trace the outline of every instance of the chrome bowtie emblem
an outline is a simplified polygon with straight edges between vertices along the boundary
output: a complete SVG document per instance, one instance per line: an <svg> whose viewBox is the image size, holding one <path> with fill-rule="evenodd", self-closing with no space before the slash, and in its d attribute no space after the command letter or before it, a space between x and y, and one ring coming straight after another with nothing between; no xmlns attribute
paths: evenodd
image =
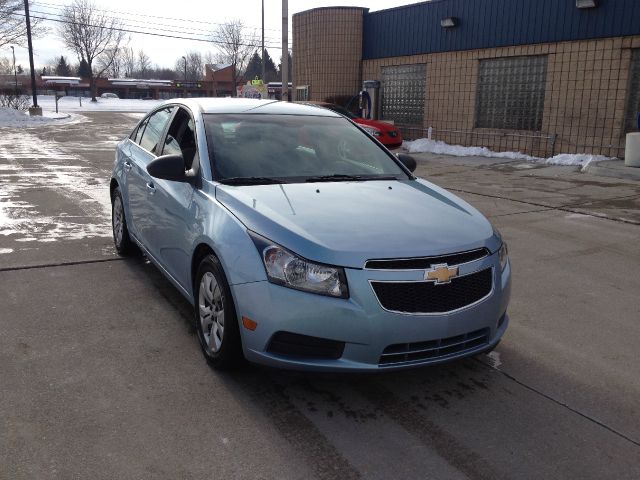
<svg viewBox="0 0 640 480"><path fill-rule="evenodd" d="M458 267L450 267L446 264L442 264L438 265L433 265L430 270L425 271L424 278L427 281L434 281L436 285L442 284L446 284L450 283L452 279L458 277Z"/></svg>

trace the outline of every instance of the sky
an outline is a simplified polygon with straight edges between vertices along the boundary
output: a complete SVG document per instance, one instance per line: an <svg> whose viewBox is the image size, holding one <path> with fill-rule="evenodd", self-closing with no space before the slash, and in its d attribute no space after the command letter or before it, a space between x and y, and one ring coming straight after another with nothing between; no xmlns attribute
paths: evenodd
<svg viewBox="0 0 640 480"><path fill-rule="evenodd" d="M187 36L205 39L208 32L213 30L217 24L234 19L242 19L245 25L260 35L261 23L261 0L220 1L184 0L170 2L166 0L94 0L96 7L103 10L106 14L120 18L129 29L162 32L170 35ZM203 54L216 51L214 45L200 41L164 38L132 33L129 45L136 50L143 49L151 59L152 63L162 67L174 67L176 60L188 51L197 50ZM74 64L78 62L75 53L67 50L56 35L56 22L44 22L50 32L42 37L34 39L34 64L39 71L43 66L54 63L54 59L64 55L68 62ZM314 8L332 6L356 6L368 8L373 11L416 2L411 0L342 0L330 1L308 0L289 0L289 44L291 44L291 14ZM280 0L265 0L265 45L277 66L281 53L282 4ZM63 6L72 0L29 0L31 15L57 18ZM27 49L23 47L16 47L16 63L28 68L29 63ZM11 51L7 45L6 52L0 52L0 56L10 57Z"/></svg>

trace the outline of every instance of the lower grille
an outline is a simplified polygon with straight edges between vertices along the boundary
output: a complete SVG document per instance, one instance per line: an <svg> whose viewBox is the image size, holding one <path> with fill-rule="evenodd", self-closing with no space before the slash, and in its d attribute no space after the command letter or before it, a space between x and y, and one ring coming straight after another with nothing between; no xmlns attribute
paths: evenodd
<svg viewBox="0 0 640 480"><path fill-rule="evenodd" d="M321 359L337 359L341 357L346 343L333 340L310 336L302 335L284 331L278 331L273 336L266 351L274 354L299 357Z"/></svg>
<svg viewBox="0 0 640 480"><path fill-rule="evenodd" d="M452 279L450 283L437 285L433 282L384 282L372 281L371 284L382 307L393 312L420 314L445 313L462 308L477 302L487 296L492 291L492 267L477 272Z"/></svg>
<svg viewBox="0 0 640 480"><path fill-rule="evenodd" d="M386 348L380 358L379 365L386 365L417 362L427 360L435 360L444 358L476 349L484 345L488 345L490 330L486 328L457 336L441 339L421 342L398 344L391 345Z"/></svg>

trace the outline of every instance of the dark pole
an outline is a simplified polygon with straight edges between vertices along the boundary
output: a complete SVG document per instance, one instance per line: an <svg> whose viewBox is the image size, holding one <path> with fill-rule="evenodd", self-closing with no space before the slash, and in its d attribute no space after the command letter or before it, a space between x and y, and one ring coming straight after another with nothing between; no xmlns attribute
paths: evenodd
<svg viewBox="0 0 640 480"><path fill-rule="evenodd" d="M31 81L33 101L33 107L38 107L37 100L36 78L35 73L34 63L33 56L33 51L30 20L28 0L24 0L25 11L26 25L28 45L30 68L31 72Z"/></svg>
<svg viewBox="0 0 640 480"><path fill-rule="evenodd" d="M265 79L265 57L264 36L264 0L262 0L262 42L261 47L262 45L261 56L261 78L264 83Z"/></svg>
<svg viewBox="0 0 640 480"><path fill-rule="evenodd" d="M185 56L182 56L182 57L184 61L184 96L187 97L187 89L186 85L187 79L187 60Z"/></svg>
<svg viewBox="0 0 640 480"><path fill-rule="evenodd" d="M17 98L18 94L18 86L17 75L15 57L15 50L14 46L11 46L13 57L14 81L15 80L15 95Z"/></svg>

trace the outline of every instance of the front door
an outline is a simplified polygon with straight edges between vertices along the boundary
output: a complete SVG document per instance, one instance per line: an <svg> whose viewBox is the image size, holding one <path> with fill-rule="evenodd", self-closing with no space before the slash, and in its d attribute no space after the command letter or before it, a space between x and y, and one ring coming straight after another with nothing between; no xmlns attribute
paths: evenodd
<svg viewBox="0 0 640 480"><path fill-rule="evenodd" d="M152 180L154 186L152 222L145 226L145 236L149 244L149 249L166 270L188 291L190 291L191 261L191 249L197 232L195 222L196 210L194 202L195 183L156 179ZM198 171L199 162L195 132L195 124L189 112L181 106L176 111L163 139L163 143L160 155L178 154L184 157L186 171Z"/></svg>
<svg viewBox="0 0 640 480"><path fill-rule="evenodd" d="M155 221L154 197L155 193L154 181L147 172L146 167L161 151L160 141L170 119L173 107L166 107L152 113L141 125L134 141L136 145L131 145L130 152L130 165L124 167L128 169L127 178L127 190L129 210L129 217L133 233L140 242L155 256L154 252L150 247L150 229Z"/></svg>

